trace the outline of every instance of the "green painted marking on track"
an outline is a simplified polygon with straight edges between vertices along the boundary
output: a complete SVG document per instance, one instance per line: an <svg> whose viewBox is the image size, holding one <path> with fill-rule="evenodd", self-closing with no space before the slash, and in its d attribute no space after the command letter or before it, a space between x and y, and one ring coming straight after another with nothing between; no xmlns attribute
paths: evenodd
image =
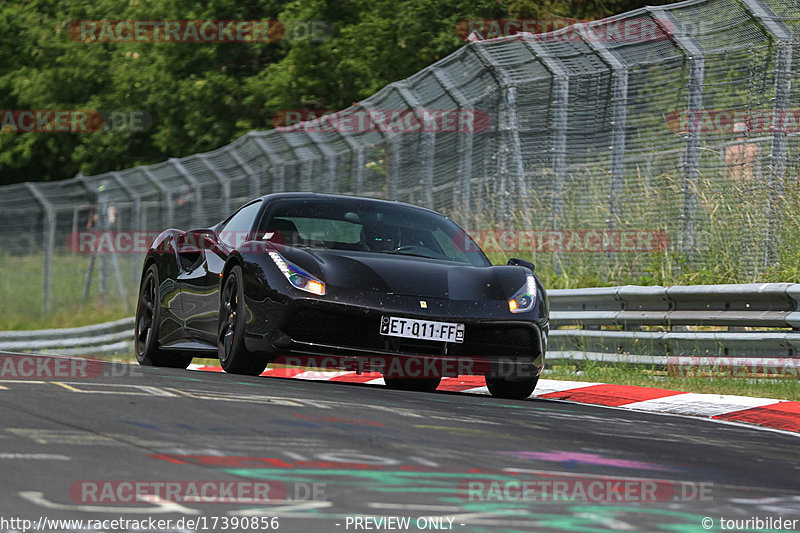
<svg viewBox="0 0 800 533"><path fill-rule="evenodd" d="M510 408L547 411L557 412L561 412L570 413L571 411L563 409L555 409L547 407L540 407L529 405L514 405L504 404L489 402L482 402L477 405L483 405L501 407L506 407Z"/></svg>
<svg viewBox="0 0 800 533"><path fill-rule="evenodd" d="M348 477L355 480L351 482L345 482L336 481L336 485L363 485L365 481L371 484L376 482L381 484L385 487L381 492L390 492L393 487L398 492L417 491L427 488L443 488L451 493L457 488L452 481L468 479L478 476L484 479L492 479L510 481L519 480L519 476L488 473L411 471L354 469L294 468L273 469L269 468L251 468L247 469L223 469L230 474L244 477L291 482L318 482L320 476L331 477ZM377 485L370 485L370 489L378 489Z"/></svg>
<svg viewBox="0 0 800 533"><path fill-rule="evenodd" d="M429 397L431 398L426 398L426 400L442 402L447 403L453 403L463 401L463 398L459 398L457 399L453 398L439 397ZM442 391L445 392L451 392L449 391Z"/></svg>
<svg viewBox="0 0 800 533"><path fill-rule="evenodd" d="M490 402L479 402L478 405L485 405L490 406L501 407L521 409L527 409L530 407L526 406L525 406L506 404Z"/></svg>
<svg viewBox="0 0 800 533"><path fill-rule="evenodd" d="M162 374L162 378L163 377L170 379L174 379L187 381L206 382L206 380L201 379L182 376L177 376L165 374Z"/></svg>

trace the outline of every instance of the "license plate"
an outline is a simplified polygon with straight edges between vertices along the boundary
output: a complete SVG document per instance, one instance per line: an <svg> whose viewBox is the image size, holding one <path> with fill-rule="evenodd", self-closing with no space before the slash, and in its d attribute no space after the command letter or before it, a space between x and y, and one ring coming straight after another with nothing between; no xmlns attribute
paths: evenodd
<svg viewBox="0 0 800 533"><path fill-rule="evenodd" d="M462 343L464 339L464 324L442 322L383 316L381 320L380 333L383 335L407 338L458 343Z"/></svg>

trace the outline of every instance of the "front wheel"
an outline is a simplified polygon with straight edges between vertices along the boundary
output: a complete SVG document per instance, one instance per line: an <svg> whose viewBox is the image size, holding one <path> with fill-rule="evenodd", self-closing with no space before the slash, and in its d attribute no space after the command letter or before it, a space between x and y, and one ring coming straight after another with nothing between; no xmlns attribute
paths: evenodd
<svg viewBox="0 0 800 533"><path fill-rule="evenodd" d="M424 392L432 392L437 389L441 381L441 377L433 378L396 378L384 376L384 380L387 387L391 389L400 390Z"/></svg>
<svg viewBox="0 0 800 533"><path fill-rule="evenodd" d="M487 375L485 378L487 387L490 393L494 397L508 399L524 399L529 397L534 391L539 379L539 376L518 380L513 380L505 378L494 378Z"/></svg>
<svg viewBox="0 0 800 533"><path fill-rule="evenodd" d="M192 356L178 353L170 353L161 349L158 344L158 338L160 319L160 299L158 295L159 280L157 267L151 264L146 271L141 283L135 321L135 340L136 358L140 365L149 366L157 366L187 369L192 360Z"/></svg>
<svg viewBox="0 0 800 533"><path fill-rule="evenodd" d="M233 266L224 281L222 290L218 324L218 335L217 340L218 354L222 368L228 373L259 376L266 368L268 361L266 356L249 352L245 346L244 335L246 317L245 310L243 288L243 276L241 266Z"/></svg>

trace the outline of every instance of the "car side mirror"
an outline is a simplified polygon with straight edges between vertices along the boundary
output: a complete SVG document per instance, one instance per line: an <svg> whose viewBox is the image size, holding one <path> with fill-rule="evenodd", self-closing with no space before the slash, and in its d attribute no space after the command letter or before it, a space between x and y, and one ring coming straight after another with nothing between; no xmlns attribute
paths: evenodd
<svg viewBox="0 0 800 533"><path fill-rule="evenodd" d="M531 272L535 272L535 265L528 261L522 259L516 258L510 258L507 263L507 265L518 266L522 266L527 268L531 270Z"/></svg>
<svg viewBox="0 0 800 533"><path fill-rule="evenodd" d="M184 233L183 238L181 239L179 251L185 253L195 253L199 252L203 249L209 249L215 247L215 240L213 236L213 231L209 229L193 229Z"/></svg>

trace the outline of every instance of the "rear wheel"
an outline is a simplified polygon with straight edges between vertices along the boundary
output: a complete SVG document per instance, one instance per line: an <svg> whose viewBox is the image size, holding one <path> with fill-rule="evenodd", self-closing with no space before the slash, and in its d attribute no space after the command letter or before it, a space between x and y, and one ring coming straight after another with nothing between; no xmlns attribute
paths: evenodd
<svg viewBox="0 0 800 533"><path fill-rule="evenodd" d="M533 392L538 382L539 376L529 378L513 380L505 378L494 378L486 375L486 384L489 391L493 397L508 399L524 399L529 397Z"/></svg>
<svg viewBox="0 0 800 533"><path fill-rule="evenodd" d="M244 333L246 317L245 312L243 288L243 276L241 266L233 266L224 281L221 296L221 301L218 324L218 354L222 368L228 373L250 375L260 375L266 368L268 361L267 356L248 351L244 342Z"/></svg>
<svg viewBox="0 0 800 533"><path fill-rule="evenodd" d="M441 382L441 378L404 378L388 377L384 376L384 381L389 389L425 392L431 392L435 391Z"/></svg>
<svg viewBox="0 0 800 533"><path fill-rule="evenodd" d="M157 269L155 265L150 265L146 271L141 283L135 322L135 344L137 361L141 365L180 368L188 368L193 356L179 353L171 353L160 348L158 344L158 337L160 318L160 299L158 295L159 282Z"/></svg>

